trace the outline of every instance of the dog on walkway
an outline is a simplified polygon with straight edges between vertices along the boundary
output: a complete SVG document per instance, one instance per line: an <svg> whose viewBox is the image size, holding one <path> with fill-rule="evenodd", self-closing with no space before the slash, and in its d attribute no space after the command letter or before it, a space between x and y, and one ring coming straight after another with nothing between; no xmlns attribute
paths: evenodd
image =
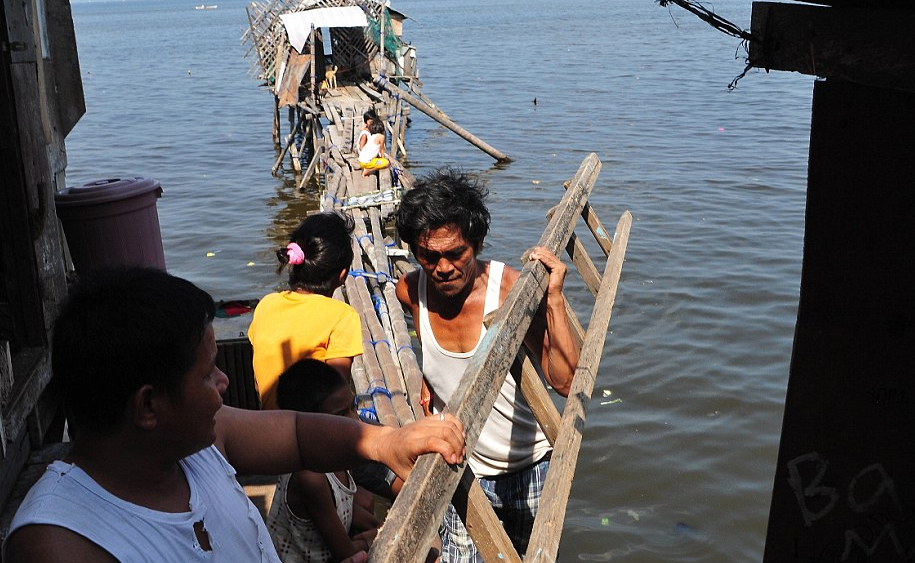
<svg viewBox="0 0 915 563"><path fill-rule="evenodd" d="M338 68L336 64L331 67L326 68L325 73L325 80L326 86L329 91L334 91L337 87L337 82L336 75Z"/></svg>

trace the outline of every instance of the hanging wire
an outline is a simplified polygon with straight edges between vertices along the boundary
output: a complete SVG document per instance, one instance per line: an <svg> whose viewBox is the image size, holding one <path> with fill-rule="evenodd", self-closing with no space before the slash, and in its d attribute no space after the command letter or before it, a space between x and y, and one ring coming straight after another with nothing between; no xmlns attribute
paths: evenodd
<svg viewBox="0 0 915 563"><path fill-rule="evenodd" d="M749 52L748 48L749 42L758 40L750 32L719 16L695 0L656 0L660 6L669 8L669 4L675 4L695 15L719 31L742 40L737 49L738 53L742 49L744 53L745 68L742 73L733 79L728 85L728 90L734 90L737 86L737 82L745 76L753 66L749 60ZM739 54L735 54L735 59L742 58Z"/></svg>

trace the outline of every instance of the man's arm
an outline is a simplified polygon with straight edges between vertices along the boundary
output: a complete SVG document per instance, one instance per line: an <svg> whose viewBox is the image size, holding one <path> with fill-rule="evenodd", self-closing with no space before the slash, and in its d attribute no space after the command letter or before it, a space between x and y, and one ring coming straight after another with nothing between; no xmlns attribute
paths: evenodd
<svg viewBox="0 0 915 563"><path fill-rule="evenodd" d="M554 254L544 247L534 247L529 256L529 260L539 260L546 268L549 273L549 281L545 299L533 320L525 338L525 343L535 356L540 358L540 365L547 383L564 397L568 395L579 358L580 351L568 320L565 301L562 291L567 268Z"/></svg>
<svg viewBox="0 0 915 563"><path fill-rule="evenodd" d="M369 425L342 416L286 411L252 411L223 406L216 416L217 446L240 474L282 474L304 469L321 472L333 471L355 467L367 461L377 461L387 466L402 479L406 478L419 455L426 453L440 453L449 464L459 463L464 457L463 425L452 415L424 419L399 428Z"/></svg>

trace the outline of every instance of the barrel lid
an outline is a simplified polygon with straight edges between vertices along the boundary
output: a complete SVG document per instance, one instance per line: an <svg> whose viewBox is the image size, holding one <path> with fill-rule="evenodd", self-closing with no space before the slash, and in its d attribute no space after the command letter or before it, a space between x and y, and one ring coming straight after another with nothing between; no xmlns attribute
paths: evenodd
<svg viewBox="0 0 915 563"><path fill-rule="evenodd" d="M79 186L68 187L55 194L55 205L78 205L97 204L139 196L152 191L157 191L157 197L161 197L162 188L159 182L151 179L139 177L125 177L121 178L111 178L98 180Z"/></svg>

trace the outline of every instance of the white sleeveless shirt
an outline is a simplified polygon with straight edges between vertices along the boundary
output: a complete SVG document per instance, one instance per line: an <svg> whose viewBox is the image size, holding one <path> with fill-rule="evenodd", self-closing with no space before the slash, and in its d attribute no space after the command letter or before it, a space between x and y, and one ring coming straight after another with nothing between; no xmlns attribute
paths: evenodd
<svg viewBox="0 0 915 563"><path fill-rule="evenodd" d="M482 430L477 444L469 458L469 465L477 477L490 477L523 469L542 458L550 449L549 442L540 428L520 390L511 374L507 374L497 397L493 408ZM437 341L432 331L427 308L427 278L421 269L418 277L419 331L422 346L423 374L434 395L433 410L437 412L441 411L454 393L467 366L479 346L479 340L473 350L461 353L445 350ZM489 264L489 275L484 306L484 316L499 307L501 282L504 264L492 260ZM487 332L481 321L480 341Z"/></svg>
<svg viewBox="0 0 915 563"><path fill-rule="evenodd" d="M263 520L236 479L235 471L214 445L179 461L190 488L189 511L180 513L161 512L125 501L107 491L77 466L61 461L54 461L24 499L12 523L9 534L26 525L39 524L63 527L83 536L101 547L122 563L151 563L174 562L228 563L239 562L281 563ZM209 551L200 545L193 529L201 521L210 542Z"/></svg>

